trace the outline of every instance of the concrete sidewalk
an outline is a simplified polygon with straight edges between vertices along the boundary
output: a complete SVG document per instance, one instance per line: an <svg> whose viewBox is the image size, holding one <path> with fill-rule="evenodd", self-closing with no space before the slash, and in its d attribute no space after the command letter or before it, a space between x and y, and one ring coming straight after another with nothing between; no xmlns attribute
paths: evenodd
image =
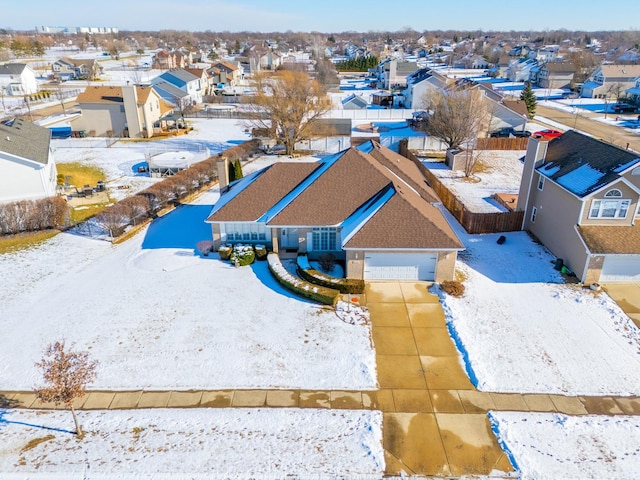
<svg viewBox="0 0 640 480"><path fill-rule="evenodd" d="M615 283L605 284L602 286L605 291L618 305L632 320L640 329L640 282L620 283Z"/></svg>
<svg viewBox="0 0 640 480"><path fill-rule="evenodd" d="M488 475L495 470L511 474L513 468L497 442L487 418L487 411L557 412L572 415L640 415L640 399L636 397L580 397L538 394L504 394L477 391L469 380L459 359L459 354L448 333L444 314L437 296L428 293L429 282L410 282L368 283L364 297L371 314L372 334L376 352L379 389L374 391L312 390L272 390L268 389L169 391L90 391L75 403L75 408L86 410L150 408L280 408L373 409L383 411L383 442L387 475L409 474L432 476ZM56 406L39 402L33 392L0 392L0 408L21 408L50 409Z"/></svg>

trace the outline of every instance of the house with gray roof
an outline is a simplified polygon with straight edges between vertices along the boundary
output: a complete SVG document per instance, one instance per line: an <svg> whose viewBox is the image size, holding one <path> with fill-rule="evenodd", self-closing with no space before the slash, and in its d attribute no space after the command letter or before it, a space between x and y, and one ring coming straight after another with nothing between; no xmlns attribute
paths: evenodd
<svg viewBox="0 0 640 480"><path fill-rule="evenodd" d="M49 129L29 122L17 119L11 119L0 122L0 203L45 198L56 194L57 171L50 144L51 133Z"/></svg>
<svg viewBox="0 0 640 480"><path fill-rule="evenodd" d="M569 131L550 141L530 139L525 157L524 171L518 197L517 210L524 211L524 228L533 234L585 284L640 281L640 154L620 148L574 131Z"/></svg>
<svg viewBox="0 0 640 480"><path fill-rule="evenodd" d="M186 94L185 101L190 105L198 104L202 103L202 98L203 92L206 87L207 86L202 84L202 80L201 78L183 69L172 69L162 73L162 74L152 80L152 85L155 86L161 84L169 84L185 93ZM175 103L163 96L165 100Z"/></svg>
<svg viewBox="0 0 640 480"><path fill-rule="evenodd" d="M307 254L311 260L329 252L344 264L347 278L370 280L414 280L441 281L453 278L457 252L465 248L438 207L440 201L416 164L373 140L327 157L318 162L277 162L230 185L214 206L206 222L211 224L215 247L225 243L256 243L268 245L274 252L294 252Z"/></svg>
<svg viewBox="0 0 640 480"><path fill-rule="evenodd" d="M367 100L360 95L352 94L341 100L343 110L362 110L367 109L368 105Z"/></svg>
<svg viewBox="0 0 640 480"><path fill-rule="evenodd" d="M11 96L20 96L32 94L38 92L38 86L35 73L28 64L16 63L8 63L0 66L0 90L2 90L4 95Z"/></svg>

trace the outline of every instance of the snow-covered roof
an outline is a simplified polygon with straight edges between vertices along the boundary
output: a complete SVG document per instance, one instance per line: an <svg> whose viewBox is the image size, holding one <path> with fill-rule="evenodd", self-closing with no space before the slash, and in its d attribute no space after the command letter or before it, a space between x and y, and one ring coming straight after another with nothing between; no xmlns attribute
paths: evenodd
<svg viewBox="0 0 640 480"><path fill-rule="evenodd" d="M618 181L625 172L640 163L640 158L637 153L625 150L587 136L574 131L569 131L549 142L544 162L536 171L563 187L570 192L579 197L584 197L593 193L613 182Z"/></svg>

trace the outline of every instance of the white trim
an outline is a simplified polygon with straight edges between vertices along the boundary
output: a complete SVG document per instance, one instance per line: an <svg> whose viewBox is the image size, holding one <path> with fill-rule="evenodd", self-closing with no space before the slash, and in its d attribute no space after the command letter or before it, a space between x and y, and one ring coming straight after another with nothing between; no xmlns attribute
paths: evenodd
<svg viewBox="0 0 640 480"><path fill-rule="evenodd" d="M580 280L583 283L588 271L589 262L592 255L586 243L583 238L578 229L579 225L574 225L574 229L577 235L580 242L583 246L585 250L586 256L585 264L583 270L582 276Z"/></svg>
<svg viewBox="0 0 640 480"><path fill-rule="evenodd" d="M619 178L609 183L590 193L589 196L596 195L606 189L611 189L615 188L615 184L619 181L623 182L626 185L640 195L640 188L636 186L628 180L621 175ZM634 165L637 167L639 164ZM582 197L585 198L587 197Z"/></svg>
<svg viewBox="0 0 640 480"><path fill-rule="evenodd" d="M399 248L389 247L379 248L357 247L358 248L351 247L343 248L343 250L348 251L361 251L384 252L390 252L394 251L401 252L445 252L462 251L466 248L431 248L427 247L423 248Z"/></svg>

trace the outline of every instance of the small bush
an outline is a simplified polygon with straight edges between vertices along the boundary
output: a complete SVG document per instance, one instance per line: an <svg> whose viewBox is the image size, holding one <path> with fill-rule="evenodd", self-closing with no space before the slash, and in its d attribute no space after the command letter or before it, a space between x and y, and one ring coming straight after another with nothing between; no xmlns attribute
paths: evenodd
<svg viewBox="0 0 640 480"><path fill-rule="evenodd" d="M229 260L231 254L233 250L233 246L226 244L222 244L218 249L218 251L219 255L222 260Z"/></svg>
<svg viewBox="0 0 640 480"><path fill-rule="evenodd" d="M440 288L446 293L454 297L458 298L463 296L465 289L464 285L460 282L455 280L447 280L440 283Z"/></svg>
<svg viewBox="0 0 640 480"><path fill-rule="evenodd" d="M256 256L256 260L263 261L267 259L267 256L268 252L266 247L267 246L258 244L254 246Z"/></svg>
<svg viewBox="0 0 640 480"><path fill-rule="evenodd" d="M205 255L203 256L208 256L209 253L213 251L213 242L208 240L203 240L205 241L200 241L196 244L196 248L200 254Z"/></svg>
<svg viewBox="0 0 640 480"><path fill-rule="evenodd" d="M334 271L336 259L334 255L330 253L324 253L319 257L318 261L321 268L324 272L330 272Z"/></svg>
<svg viewBox="0 0 640 480"><path fill-rule="evenodd" d="M245 266L249 265L253 263L255 259L255 252L252 245L248 245L236 244L229 258L232 264L239 266Z"/></svg>

